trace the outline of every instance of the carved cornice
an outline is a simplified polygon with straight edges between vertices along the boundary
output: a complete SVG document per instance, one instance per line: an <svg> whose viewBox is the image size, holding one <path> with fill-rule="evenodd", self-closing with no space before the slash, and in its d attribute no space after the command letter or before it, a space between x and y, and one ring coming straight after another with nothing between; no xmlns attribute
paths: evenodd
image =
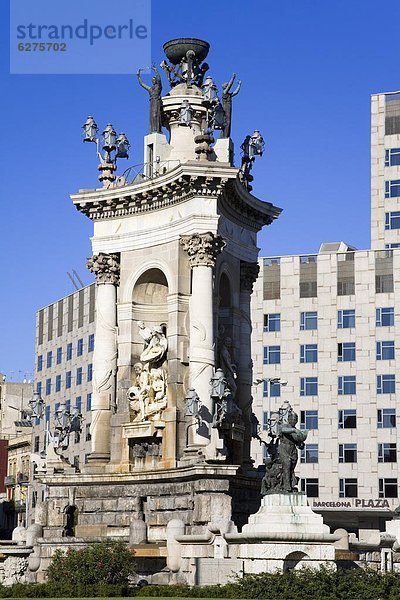
<svg viewBox="0 0 400 600"><path fill-rule="evenodd" d="M226 244L222 237L209 232L208 233L187 235L180 238L180 242L183 248L187 253L191 267L201 266L214 267L216 259Z"/></svg>
<svg viewBox="0 0 400 600"><path fill-rule="evenodd" d="M249 262L241 261L240 266L240 283L241 291L245 291L251 294L253 291L253 286L259 274L260 268L258 262Z"/></svg>
<svg viewBox="0 0 400 600"><path fill-rule="evenodd" d="M110 254L100 253L87 259L87 267L91 272L95 274L97 283L99 285L104 284L119 285L120 275L120 271L119 256L116 254Z"/></svg>

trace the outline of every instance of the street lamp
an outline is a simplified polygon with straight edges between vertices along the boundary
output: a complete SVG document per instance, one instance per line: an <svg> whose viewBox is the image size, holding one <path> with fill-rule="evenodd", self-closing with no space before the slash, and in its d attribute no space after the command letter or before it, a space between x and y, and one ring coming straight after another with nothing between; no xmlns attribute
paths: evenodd
<svg viewBox="0 0 400 600"><path fill-rule="evenodd" d="M100 162L98 169L101 173L99 179L103 184L104 187L109 188L114 184L116 178L114 174L116 167L117 160L121 158L128 159L130 145L125 133L121 132L118 137L111 122L107 125L102 134L102 144L103 155L100 151L100 142L98 134L98 127L93 117L89 116L83 126L83 142L96 143L97 152Z"/></svg>
<svg viewBox="0 0 400 600"><path fill-rule="evenodd" d="M31 408L33 417L41 419L42 415L43 415L44 401L41 397L40 393L38 392L34 392L32 397L28 402Z"/></svg>
<svg viewBox="0 0 400 600"><path fill-rule="evenodd" d="M260 378L256 379L253 383L255 385L259 385L262 383L267 382L267 394L269 402L268 403L268 419L270 419L271 415L271 385L278 384L280 384L280 386L286 386L288 382L288 381L283 379L280 377L273 377L271 378Z"/></svg>

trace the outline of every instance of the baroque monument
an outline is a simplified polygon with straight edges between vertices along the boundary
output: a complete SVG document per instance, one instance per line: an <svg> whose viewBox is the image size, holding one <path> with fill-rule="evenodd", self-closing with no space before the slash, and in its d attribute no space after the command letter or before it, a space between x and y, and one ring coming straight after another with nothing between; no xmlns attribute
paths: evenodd
<svg viewBox="0 0 400 600"><path fill-rule="evenodd" d="M79 473L55 454L41 478L46 490L44 503L38 503L36 523L44 528L39 547L39 580L56 548L64 545L63 535L69 535L69 543L119 537L130 543L142 572L169 580L164 570L177 574L178 536L201 534L206 527L224 532L240 531L260 503L260 478L250 456L251 438L256 436L252 411L252 379L250 298L258 270L257 232L279 216L280 209L251 195L252 167L264 149L264 141L258 129L243 142L241 167L234 166L231 134L234 99L242 85L234 73L220 91L205 62L210 44L198 39L180 38L163 44L167 60L153 67L150 84L139 70L138 83L149 95L149 133L144 138L144 169L132 179L130 168L121 176L115 175L117 159L128 157L129 143L124 133L118 136L110 123L103 132L102 155L99 150L98 128L92 116L84 124L84 141L97 146L101 187L71 195L75 208L93 221L92 254L87 266L97 279L92 403L91 450ZM162 71L165 75L167 91L163 94ZM292 461L289 435L288 462ZM70 516L66 534L66 514Z"/></svg>

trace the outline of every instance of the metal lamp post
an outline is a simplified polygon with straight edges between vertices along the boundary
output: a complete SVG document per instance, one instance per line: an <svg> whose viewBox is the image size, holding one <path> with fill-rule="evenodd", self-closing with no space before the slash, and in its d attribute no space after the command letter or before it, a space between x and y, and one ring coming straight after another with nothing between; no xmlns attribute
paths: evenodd
<svg viewBox="0 0 400 600"><path fill-rule="evenodd" d="M123 158L128 159L130 145L125 133L121 132L118 137L111 122L107 125L102 134L103 146L102 144L103 155L100 151L100 141L98 135L98 127L93 117L89 116L83 126L83 142L96 143L97 154L100 160L100 165L97 167L100 172L99 180L103 183L103 187L108 188L113 186L116 178L114 173L117 167L116 163L118 159Z"/></svg>

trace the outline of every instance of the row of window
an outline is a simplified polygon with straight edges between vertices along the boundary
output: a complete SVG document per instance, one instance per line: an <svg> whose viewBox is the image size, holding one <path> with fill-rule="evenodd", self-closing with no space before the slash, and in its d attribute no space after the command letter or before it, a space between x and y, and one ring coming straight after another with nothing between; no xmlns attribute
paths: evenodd
<svg viewBox="0 0 400 600"><path fill-rule="evenodd" d="M378 494L379 498L398 498L398 483L396 478L378 478ZM354 498L358 497L358 483L356 478L339 478L339 498ZM304 478L300 480L301 490L304 493L309 497L319 497L319 482L318 478Z"/></svg>
<svg viewBox="0 0 400 600"><path fill-rule="evenodd" d="M82 356L84 352L84 339L80 338L77 342L76 353L77 351L77 356ZM68 361L72 359L73 355L73 343L68 343L66 347L66 360ZM63 355L63 348L58 346L55 357L57 365L62 363ZM87 350L88 352L92 352L94 349L94 334L88 335ZM46 367L50 369L53 365L53 351L48 351L46 357ZM43 359L43 355L39 355L37 361L37 370L38 372L42 371L44 362Z"/></svg>
<svg viewBox="0 0 400 600"><path fill-rule="evenodd" d="M376 342L376 360L391 360L395 358L395 342L390 340ZM356 346L355 342L337 343L338 362L354 362L356 359ZM318 344L302 344L300 347L300 363L318 363ZM264 351L263 364L280 364L281 360L281 347L277 345L263 347Z"/></svg>
<svg viewBox="0 0 400 600"><path fill-rule="evenodd" d="M377 409L377 428L396 428L396 408L384 408L382 409ZM338 411L338 429L353 429L357 428L357 413L356 409L342 409ZM318 410L302 410L300 413L300 429L314 430L318 429ZM268 412L264 410L263 417L263 429L268 430Z"/></svg>
<svg viewBox="0 0 400 600"><path fill-rule="evenodd" d="M393 463L397 462L397 447L396 443L378 443L378 449L377 453L378 457L378 463ZM357 463L357 444L355 443L338 444L338 463ZM301 450L300 459L300 463L318 463L319 457L318 444L305 444L304 448Z"/></svg>
<svg viewBox="0 0 400 600"><path fill-rule="evenodd" d="M376 375L376 394L394 394L396 390L395 374ZM356 375L349 375L347 376L339 376L337 391L338 395L356 395ZM300 377L300 396L318 396L318 377ZM280 384L264 380L263 397L280 397Z"/></svg>
<svg viewBox="0 0 400 600"><path fill-rule="evenodd" d="M80 386L83 382L83 367L78 367L76 371L76 379L75 384ZM68 370L65 374L65 388L70 389L72 385L72 372ZM55 392L60 392L62 388L62 383L63 383L61 374L55 377ZM52 392L52 379L48 377L45 381L45 395L50 395ZM86 382L91 382L93 377L93 365L89 363L87 367L86 378ZM36 390L40 395L42 392L42 382L37 382L36 386Z"/></svg>
<svg viewBox="0 0 400 600"><path fill-rule="evenodd" d="M386 149L385 152L385 167L396 166L400 165L400 148L393 148L391 149Z"/></svg>
<svg viewBox="0 0 400 600"><path fill-rule="evenodd" d="M356 325L356 317L354 309L337 310L337 327L340 329L354 328ZM375 322L377 327L394 326L394 307L376 308L376 317ZM300 312L300 331L307 330L318 330L318 314L316 311ZM281 329L281 313L270 313L264 315L264 332L279 332Z"/></svg>

